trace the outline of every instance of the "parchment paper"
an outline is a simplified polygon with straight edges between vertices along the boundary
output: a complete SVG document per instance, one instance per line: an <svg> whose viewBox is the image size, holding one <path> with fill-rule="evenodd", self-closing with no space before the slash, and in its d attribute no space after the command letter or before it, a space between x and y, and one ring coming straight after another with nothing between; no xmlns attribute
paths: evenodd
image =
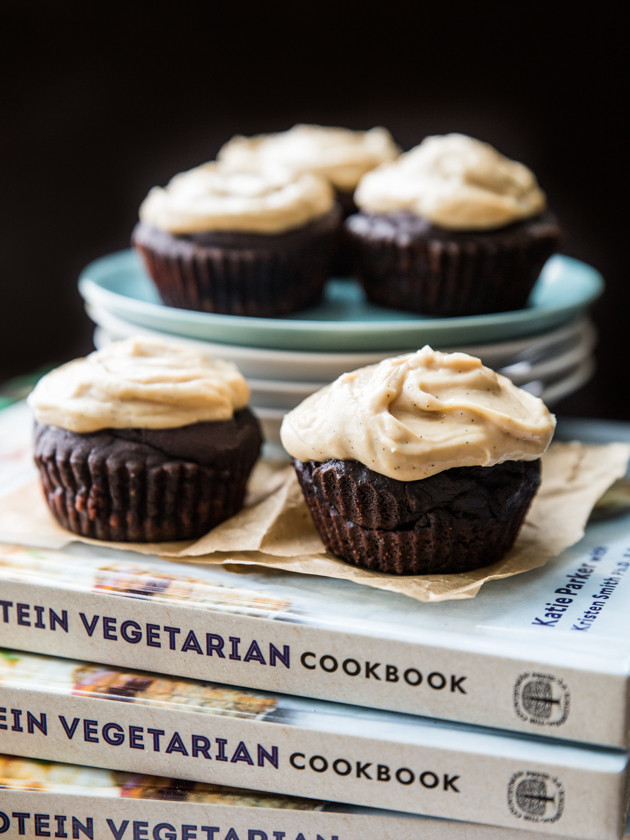
<svg viewBox="0 0 630 840"><path fill-rule="evenodd" d="M339 578L405 595L421 601L434 601L474 597L484 583L528 571L544 564L580 539L595 503L613 483L624 475L630 455L630 445L619 443L598 446L575 443L553 443L543 458L541 486L513 548L502 561L472 572L449 575L399 576L371 572L346 564L326 551L314 527L292 468L284 463L260 462L253 473L245 509L197 541L162 543L115 543L84 539L66 531L57 524L45 504L38 481L33 481L3 498L0 504L0 540L48 548L60 548L75 540L112 548L120 548L182 561L225 564L233 568L255 565L297 573Z"/></svg>

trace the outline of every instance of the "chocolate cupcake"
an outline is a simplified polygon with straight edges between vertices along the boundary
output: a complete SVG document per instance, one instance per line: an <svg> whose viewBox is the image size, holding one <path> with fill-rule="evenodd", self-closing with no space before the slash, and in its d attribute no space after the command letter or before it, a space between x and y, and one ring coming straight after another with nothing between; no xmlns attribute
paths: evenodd
<svg viewBox="0 0 630 840"><path fill-rule="evenodd" d="M139 252L163 302L174 307L223 314L263 317L280 317L310 306L319 300L328 276L328 263L338 235L340 213L329 185L325 180L309 174L297 175L278 167L255 171L239 171L211 162L174 177L165 188L153 187L140 207L140 221L132 233L132 243Z"/></svg>
<svg viewBox="0 0 630 840"><path fill-rule="evenodd" d="M426 574L464 572L493 563L502 558L513 544L540 482L540 459L552 436L556 421L541 401L482 365L481 361L462 353L442 354L426 347L418 352L394 358L344 375L304 401L283 419L281 441L292 458L305 499L326 548L347 562L372 570L393 574Z"/></svg>
<svg viewBox="0 0 630 840"><path fill-rule="evenodd" d="M248 407L249 388L235 366L170 343L130 338L57 368L41 379L27 400L35 413L35 456L47 504L61 526L84 537L120 541L156 542L197 538L238 511L243 503L248 477L259 454L262 441L259 423Z"/></svg>
<svg viewBox="0 0 630 840"><path fill-rule="evenodd" d="M350 243L355 270L369 300L378 305L438 316L463 316L513 310L524 307L545 262L557 250L561 231L532 172L522 164L507 159L487 144L460 134L428 137L418 146L362 178L354 197L361 211L347 219L345 227Z"/></svg>
<svg viewBox="0 0 630 840"><path fill-rule="evenodd" d="M282 165L298 175L309 173L325 178L334 188L336 197L344 209L344 216L356 210L353 194L361 178L368 172L382 164L396 159L401 152L388 130L379 126L366 131L360 131L339 127L298 124L283 132L257 135L252 137L235 136L220 149L217 157L222 164L238 169L252 169L274 165Z"/></svg>
<svg viewBox="0 0 630 840"><path fill-rule="evenodd" d="M361 178L368 172L382 164L396 159L401 152L388 130L379 126L366 131L351 130L346 128L299 124L286 131L249 137L235 136L219 150L218 159L227 166L243 169L249 169L271 165L283 165L296 174L310 173L325 178L333 188L344 219L358 210L354 200L354 192ZM342 275L349 273L351 267L343 227L339 227L339 243L331 261L331 273Z"/></svg>

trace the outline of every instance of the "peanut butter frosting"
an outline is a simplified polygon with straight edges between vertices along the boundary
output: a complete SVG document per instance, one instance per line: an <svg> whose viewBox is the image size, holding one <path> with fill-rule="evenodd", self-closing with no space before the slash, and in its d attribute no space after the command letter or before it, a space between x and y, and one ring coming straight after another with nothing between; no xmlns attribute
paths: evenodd
<svg viewBox="0 0 630 840"><path fill-rule="evenodd" d="M153 227L175 234L188 234L223 231L274 234L302 226L326 214L334 205L333 191L326 180L309 173L295 174L286 168L275 166L253 171L244 171L232 168L228 169L217 162L210 162L174 176L166 187L153 187L141 205L139 213L141 221Z"/></svg>
<svg viewBox="0 0 630 840"><path fill-rule="evenodd" d="M546 198L533 173L524 164L507 159L490 145L462 134L453 133L441 136L430 136L392 163L383 165L363 177L355 194L355 202L361 210L377 214L406 211L427 219L435 225L454 230L486 230L499 228L540 213L546 207Z"/></svg>
<svg viewBox="0 0 630 840"><path fill-rule="evenodd" d="M360 179L364 174L384 162L394 160L401 151L388 131L382 127L375 127L366 131L354 131L346 128L299 124L286 131L249 137L235 136L219 150L218 159L227 165L240 168L250 168L279 163L297 173L314 173L324 177L340 190L354 190Z"/></svg>
<svg viewBox="0 0 630 840"><path fill-rule="evenodd" d="M232 363L221 361L174 343L141 338L132 338L110 345L87 356L67 363L45 375L27 398L38 422L78 433L85 433L114 428L166 429L206 421L228 420L235 411L247 405L250 391L244 378Z"/></svg>
<svg viewBox="0 0 630 840"><path fill-rule="evenodd" d="M418 480L457 466L489 466L509 460L535 460L544 453L553 435L555 419L541 400L518 388L508 379L485 367L479 359L463 353L443 353L426 346L420 350L347 373L309 397L284 417L281 429L282 444L289 454L300 461L355 460L383 475L403 481Z"/></svg>

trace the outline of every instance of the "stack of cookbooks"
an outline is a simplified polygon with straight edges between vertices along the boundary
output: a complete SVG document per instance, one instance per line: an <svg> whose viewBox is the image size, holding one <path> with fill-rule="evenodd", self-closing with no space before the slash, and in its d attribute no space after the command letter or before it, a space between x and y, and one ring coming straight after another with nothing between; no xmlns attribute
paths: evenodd
<svg viewBox="0 0 630 840"><path fill-rule="evenodd" d="M630 517L621 498L607 507L599 507L582 541L543 567L484 587L474 599L422 604L404 596L337 580L253 568L240 572L210 564L185 564L79 542L57 550L0 544L0 830L5 837L104 838L123 840L506 840L549 837L613 840L624 835L628 799L630 728Z"/></svg>

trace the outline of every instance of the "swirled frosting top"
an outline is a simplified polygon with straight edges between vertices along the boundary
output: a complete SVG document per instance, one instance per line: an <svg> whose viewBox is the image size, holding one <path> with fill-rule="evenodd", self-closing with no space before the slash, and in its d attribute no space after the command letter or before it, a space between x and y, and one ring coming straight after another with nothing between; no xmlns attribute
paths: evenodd
<svg viewBox="0 0 630 840"><path fill-rule="evenodd" d="M235 136L219 150L218 159L228 165L244 169L278 163L297 173L311 172L325 177L339 190L353 190L363 175L380 164L395 159L401 151L386 128L376 127L366 131L354 131L346 128L299 124L286 131L249 137Z"/></svg>
<svg viewBox="0 0 630 840"><path fill-rule="evenodd" d="M508 159L488 144L464 135L454 133L441 136L431 136L393 162L379 167L363 177L355 194L355 201L360 209L374 214L406 211L425 218L436 225L453 230L485 230L499 228L540 213L546 207L546 199L534 175L525 165Z"/></svg>
<svg viewBox="0 0 630 840"><path fill-rule="evenodd" d="M140 219L153 227L175 234L188 234L221 231L260 233L278 233L304 225L326 214L334 205L333 191L325 179L307 173L297 174L278 166L252 171L229 169L216 162L209 162L173 177L166 187L153 187L139 208Z"/></svg>
<svg viewBox="0 0 630 840"><path fill-rule="evenodd" d="M380 474L404 481L421 479L457 466L490 466L507 460L535 460L543 454L553 435L555 419L543 402L483 365L479 359L463 353L446 354L426 348L347 373L309 397L284 417L281 429L282 444L289 454L300 461L356 460Z"/></svg>
<svg viewBox="0 0 630 840"><path fill-rule="evenodd" d="M39 422L79 433L86 433L109 428L130 428L161 429L182 426L199 422L231 419L235 411L245 406L249 399L249 388L244 378L232 363L212 359L204 354L177 344L141 338L131 338L108 346L53 370L42 378L28 397L28 402Z"/></svg>

